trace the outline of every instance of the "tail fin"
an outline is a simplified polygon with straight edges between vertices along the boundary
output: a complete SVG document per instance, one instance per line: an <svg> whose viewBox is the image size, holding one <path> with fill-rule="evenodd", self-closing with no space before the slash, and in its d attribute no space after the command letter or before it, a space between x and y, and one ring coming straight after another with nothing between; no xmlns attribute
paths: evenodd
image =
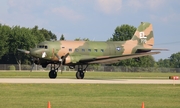
<svg viewBox="0 0 180 108"><path fill-rule="evenodd" d="M138 41L138 45L141 45L145 47L146 48L152 48L152 47L154 44L154 40L153 31L152 24L147 22L141 22L141 23L134 34L131 40L136 41L137 40Z"/></svg>

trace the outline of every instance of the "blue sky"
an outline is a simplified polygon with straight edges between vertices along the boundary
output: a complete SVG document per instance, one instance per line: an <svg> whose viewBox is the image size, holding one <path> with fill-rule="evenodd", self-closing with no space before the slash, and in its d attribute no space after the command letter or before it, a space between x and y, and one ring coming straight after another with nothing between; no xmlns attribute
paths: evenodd
<svg viewBox="0 0 180 108"><path fill-rule="evenodd" d="M90 40L101 41L105 41L112 36L116 27L124 24L128 24L137 27L142 21L149 22L153 24L154 33L155 37L155 47L160 48L166 48L170 50L154 56L156 60L163 58L168 58L171 54L179 52L180 40L180 6L180 0L1 0L0 7L0 24L6 24L10 26L19 25L22 27L33 27L38 24L39 28L44 28L50 30L57 35L58 39L60 38L61 34L64 34L66 40L73 40L76 38L89 38Z"/></svg>

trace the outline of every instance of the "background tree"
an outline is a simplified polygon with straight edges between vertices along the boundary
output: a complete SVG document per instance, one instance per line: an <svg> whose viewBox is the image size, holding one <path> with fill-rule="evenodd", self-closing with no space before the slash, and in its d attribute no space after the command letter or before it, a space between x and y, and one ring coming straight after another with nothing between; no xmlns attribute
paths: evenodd
<svg viewBox="0 0 180 108"><path fill-rule="evenodd" d="M81 39L80 37L73 40L78 41L90 41L89 38L85 38Z"/></svg>
<svg viewBox="0 0 180 108"><path fill-rule="evenodd" d="M8 47L9 49L8 44L9 44L8 41L8 37L11 30L11 28L10 27L6 25L1 25L0 23L0 60L2 56L8 52Z"/></svg>
<svg viewBox="0 0 180 108"><path fill-rule="evenodd" d="M23 54L18 51L17 50L17 49L21 49L30 50L30 48L32 48L36 46L36 44L40 42L45 40L44 36L41 34L37 27L37 26L32 29L27 28L23 27L22 28L19 26L15 26L11 28L13 29L12 30L11 33L9 37L9 46L12 46L10 47L9 48L9 53L5 56L7 59L6 63L10 63L14 64L17 63L19 64L19 68L21 71L21 64L23 63L30 64L30 57Z"/></svg>
<svg viewBox="0 0 180 108"><path fill-rule="evenodd" d="M162 59L158 60L158 62L157 63L159 67L173 68L180 68L180 52L176 53L175 53L171 55L168 59Z"/></svg>
<svg viewBox="0 0 180 108"><path fill-rule="evenodd" d="M170 65L172 68L180 68L180 52L176 53L175 53L171 55L169 59Z"/></svg>
<svg viewBox="0 0 180 108"><path fill-rule="evenodd" d="M57 40L57 36L50 31L47 30L43 28L39 30L42 35L44 36L45 40L49 41L52 40ZM35 30L38 30L38 26L33 27L37 29Z"/></svg>
<svg viewBox="0 0 180 108"><path fill-rule="evenodd" d="M125 24L117 27L116 28L111 38L107 40L112 41L125 41L131 39L136 30L136 27L129 25Z"/></svg>
<svg viewBox="0 0 180 108"><path fill-rule="evenodd" d="M157 62L158 67L163 67L170 68L171 67L170 63L170 59L159 59Z"/></svg>
<svg viewBox="0 0 180 108"><path fill-rule="evenodd" d="M14 64L18 63L20 69L20 64L30 64L30 56L28 56L17 51L17 49L21 49L30 50L30 48L34 48L37 44L43 41L48 40L56 39L57 38L55 34L54 34L50 31L43 29L39 30L37 25L33 28L28 28L17 26L10 27L5 25L0 25L0 38L2 38L0 41L1 42L0 49L1 50L0 57L0 63L7 64Z"/></svg>
<svg viewBox="0 0 180 108"><path fill-rule="evenodd" d="M65 38L63 34L62 34L60 38L60 40L65 40Z"/></svg>

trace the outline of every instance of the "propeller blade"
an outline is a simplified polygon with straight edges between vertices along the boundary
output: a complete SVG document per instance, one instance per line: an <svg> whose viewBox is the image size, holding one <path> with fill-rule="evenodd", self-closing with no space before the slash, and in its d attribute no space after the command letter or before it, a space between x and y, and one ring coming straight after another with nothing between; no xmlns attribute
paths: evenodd
<svg viewBox="0 0 180 108"><path fill-rule="evenodd" d="M66 58L69 54L68 52L62 59L62 64Z"/></svg>
<svg viewBox="0 0 180 108"><path fill-rule="evenodd" d="M68 52L62 59L61 64L60 68L61 66L61 73L62 75L63 65L63 64L66 58L69 54Z"/></svg>
<svg viewBox="0 0 180 108"><path fill-rule="evenodd" d="M55 56L59 59L60 63L59 63L61 70L61 75L62 73L63 67L63 63L68 55L70 54L68 53L64 56L62 57L64 58L62 58L55 53Z"/></svg>
<svg viewBox="0 0 180 108"><path fill-rule="evenodd" d="M60 57L55 53L56 58L57 57L59 61L62 61L61 57Z"/></svg>
<svg viewBox="0 0 180 108"><path fill-rule="evenodd" d="M26 54L29 54L31 52L26 50L21 49L17 49L17 50Z"/></svg>
<svg viewBox="0 0 180 108"><path fill-rule="evenodd" d="M33 63L30 71L31 73L35 65L34 61Z"/></svg>

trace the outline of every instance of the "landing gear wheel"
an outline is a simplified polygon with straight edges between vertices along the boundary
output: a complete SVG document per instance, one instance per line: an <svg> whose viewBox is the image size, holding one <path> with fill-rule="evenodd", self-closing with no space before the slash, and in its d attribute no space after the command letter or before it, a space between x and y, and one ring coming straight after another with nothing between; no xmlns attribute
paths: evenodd
<svg viewBox="0 0 180 108"><path fill-rule="evenodd" d="M76 74L76 78L79 79L83 79L84 77L84 72L77 71Z"/></svg>
<svg viewBox="0 0 180 108"><path fill-rule="evenodd" d="M55 79L57 76L57 72L55 70L51 70L49 73L49 78L51 79Z"/></svg>

